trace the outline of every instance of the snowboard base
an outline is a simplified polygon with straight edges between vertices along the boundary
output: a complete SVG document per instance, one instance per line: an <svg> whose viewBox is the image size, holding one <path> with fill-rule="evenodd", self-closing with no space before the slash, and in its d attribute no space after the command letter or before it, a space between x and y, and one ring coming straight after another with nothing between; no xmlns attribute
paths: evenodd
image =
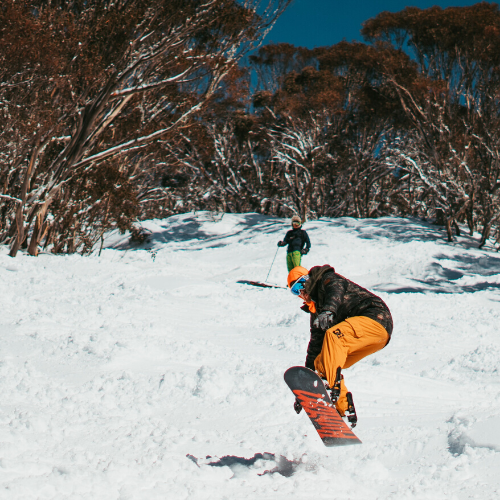
<svg viewBox="0 0 500 500"><path fill-rule="evenodd" d="M285 381L295 396L297 401L306 412L317 431L324 444L329 447L350 445L355 444L360 444L361 442L344 421L335 408L320 377L313 371L302 366L296 366L290 368L285 372L284 377Z"/></svg>

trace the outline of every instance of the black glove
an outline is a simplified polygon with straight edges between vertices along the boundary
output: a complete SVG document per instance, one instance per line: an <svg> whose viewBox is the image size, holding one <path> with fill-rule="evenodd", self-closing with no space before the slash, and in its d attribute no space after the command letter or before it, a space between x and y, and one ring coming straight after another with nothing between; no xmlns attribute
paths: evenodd
<svg viewBox="0 0 500 500"><path fill-rule="evenodd" d="M277 247L281 247L286 246L286 243L282 242L284 241L279 241L277 245L279 246Z"/></svg>
<svg viewBox="0 0 500 500"><path fill-rule="evenodd" d="M294 403L294 409L298 415L302 410L302 406L297 398Z"/></svg>
<svg viewBox="0 0 500 500"><path fill-rule="evenodd" d="M305 248L301 250L301 255L306 255L308 253L309 249Z"/></svg>
<svg viewBox="0 0 500 500"><path fill-rule="evenodd" d="M325 312L320 313L314 321L313 323L313 327L318 328L325 331L329 328L334 325L334 316L332 312L328 311L323 311Z"/></svg>

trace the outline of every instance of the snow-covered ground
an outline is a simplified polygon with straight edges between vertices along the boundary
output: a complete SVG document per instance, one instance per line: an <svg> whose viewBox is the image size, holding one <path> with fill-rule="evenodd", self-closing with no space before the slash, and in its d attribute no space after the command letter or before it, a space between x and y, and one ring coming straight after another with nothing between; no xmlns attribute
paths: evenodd
<svg viewBox="0 0 500 500"><path fill-rule="evenodd" d="M395 329L389 346L344 372L348 388L353 392L360 421L355 430L363 445L338 448L325 448L304 412L297 416L293 410L293 397L282 378L287 367L303 363L309 336L308 315L299 310L301 301L282 288L264 289L236 283L240 280L265 280L277 246L288 227L288 221L251 214L214 217L205 212L144 223L154 233L149 244L130 249L125 236L111 235L100 256L7 256L8 248L0 248L0 278L3 303L0 324L0 499L204 500L277 499L497 499L500 495L500 332L500 255L491 249L477 250L477 238L462 237L450 245L439 228L416 220L386 218L377 220L324 219L306 224L313 246L303 265L332 264L338 272L381 295L393 312ZM285 250L280 248L268 281L286 285Z"/></svg>

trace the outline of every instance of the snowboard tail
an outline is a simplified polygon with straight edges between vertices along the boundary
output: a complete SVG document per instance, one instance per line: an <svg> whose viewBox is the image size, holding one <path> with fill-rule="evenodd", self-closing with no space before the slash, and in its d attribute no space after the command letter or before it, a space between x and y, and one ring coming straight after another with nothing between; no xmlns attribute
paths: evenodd
<svg viewBox="0 0 500 500"><path fill-rule="evenodd" d="M360 444L361 442L344 421L335 408L320 377L310 369L300 366L296 366L287 370L284 375L285 381L295 395L296 400L305 411L316 429L325 446L329 447L356 444Z"/></svg>

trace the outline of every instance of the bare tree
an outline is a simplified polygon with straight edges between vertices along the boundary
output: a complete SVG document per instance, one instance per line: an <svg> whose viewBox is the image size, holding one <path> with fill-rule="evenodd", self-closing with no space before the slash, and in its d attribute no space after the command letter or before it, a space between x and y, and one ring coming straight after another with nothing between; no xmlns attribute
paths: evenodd
<svg viewBox="0 0 500 500"><path fill-rule="evenodd" d="M118 182L141 178L147 184L148 161L155 157L157 142L190 123L191 118L213 97L223 81L247 52L258 44L291 0L270 0L263 6L259 0L233 1L216 0L196 1L180 0L84 1L65 4L37 1L21 5L9 0L0 13L8 28L3 30L0 45L11 49L4 51L0 96L7 121L0 133L1 177L3 182L2 235L2 241L11 240L11 257L15 255L30 233L29 252L35 256L43 238L58 231L82 233L87 224L79 225L78 220L93 209L80 200L89 184L95 184L103 165L115 172ZM56 38L50 62L43 51L25 54L37 44L37 34ZM109 193L100 199L93 193L91 202L105 220L110 202ZM16 50L25 49L11 64L12 34L17 34ZM28 23L32 29L25 37L21 34L22 23ZM136 196L142 196L153 188L138 186ZM49 210L57 206L57 213L49 215Z"/></svg>
<svg viewBox="0 0 500 500"><path fill-rule="evenodd" d="M442 9L438 7L427 9L408 8L398 13L383 13L365 23L363 33L368 40L389 43L399 51L410 50L418 71L413 81L404 80L393 71L380 69L410 123L401 133L399 141L389 155L401 169L411 188L407 198L419 215L430 215L437 210L443 214L449 241L453 239L452 229L459 233L458 223L467 220L471 233L480 221L482 236L481 247L489 236L491 228L500 218L498 198L498 138L495 131L498 125L498 93L500 88L497 69L500 62L500 40L498 36L500 25L500 12L497 4L482 2L470 7Z"/></svg>
<svg viewBox="0 0 500 500"><path fill-rule="evenodd" d="M312 115L306 120L298 118L288 118L283 126L274 128L270 132L272 138L271 147L273 159L277 164L277 173L286 183L287 188L285 192L289 195L289 203L305 222L310 214L312 198L318 178L318 170L321 165L328 157L328 143L327 139L330 132L331 121L327 113ZM282 198L286 199L283 192Z"/></svg>

